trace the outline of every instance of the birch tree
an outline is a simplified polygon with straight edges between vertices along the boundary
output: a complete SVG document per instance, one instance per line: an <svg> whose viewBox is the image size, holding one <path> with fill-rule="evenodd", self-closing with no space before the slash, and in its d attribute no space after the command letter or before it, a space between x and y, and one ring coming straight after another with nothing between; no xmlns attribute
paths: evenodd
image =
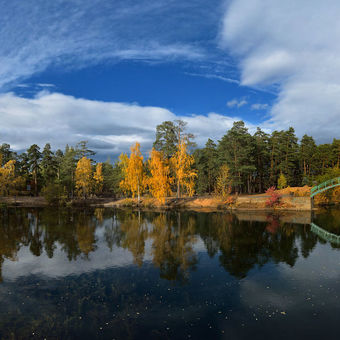
<svg viewBox="0 0 340 340"><path fill-rule="evenodd" d="M150 176L148 178L148 185L152 196L156 198L161 202L164 203L167 195L171 193L171 183L172 181L170 175L170 170L167 159L164 156L163 152L158 151L153 148L151 152L150 159L148 160L148 164L150 172Z"/></svg>
<svg viewBox="0 0 340 340"><path fill-rule="evenodd" d="M137 196L139 204L141 193L142 195L145 185L145 175L143 161L143 157L140 150L140 145L137 141L134 146L131 147L131 151L130 156L128 159L124 156L122 156L122 168L124 179L120 183L120 187L125 191L130 191L133 197Z"/></svg>

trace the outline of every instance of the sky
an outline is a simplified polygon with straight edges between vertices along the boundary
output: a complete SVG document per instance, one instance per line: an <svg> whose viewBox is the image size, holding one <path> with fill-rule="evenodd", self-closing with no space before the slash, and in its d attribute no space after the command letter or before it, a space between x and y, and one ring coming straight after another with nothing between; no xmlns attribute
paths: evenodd
<svg viewBox="0 0 340 340"><path fill-rule="evenodd" d="M259 126L267 132L294 127L299 138L305 134L312 135L318 143L331 142L333 138L340 138L340 20L340 3L335 0L285 0L96 0L6 0L0 0L0 143L9 143L14 150L21 151L35 143L42 147L49 141L53 149L64 148L66 143L73 145L82 140L87 140L90 147L96 151L99 159L109 158L114 159L122 152L127 152L134 142L140 141L144 154L151 150L156 126L166 120L182 119L188 123L188 130L195 134L198 146L203 146L209 137L217 142L230 128L235 120L244 120L251 133Z"/></svg>

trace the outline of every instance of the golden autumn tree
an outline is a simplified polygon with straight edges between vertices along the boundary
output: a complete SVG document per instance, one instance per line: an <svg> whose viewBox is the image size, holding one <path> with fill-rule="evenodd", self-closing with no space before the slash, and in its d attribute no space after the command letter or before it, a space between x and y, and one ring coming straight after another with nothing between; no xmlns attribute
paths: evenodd
<svg viewBox="0 0 340 340"><path fill-rule="evenodd" d="M279 191L281 189L283 189L287 187L287 180L285 175L281 172L279 177L278 180L278 187Z"/></svg>
<svg viewBox="0 0 340 340"><path fill-rule="evenodd" d="M143 162L143 157L140 151L140 144L136 141L135 145L130 148L131 152L129 159L122 155L122 161L125 162L122 166L123 175L124 179L120 182L120 186L125 192L130 191L133 197L138 196L138 203L140 200L140 196L143 192L145 185L145 176Z"/></svg>
<svg viewBox="0 0 340 340"><path fill-rule="evenodd" d="M151 195L156 198L163 203L165 202L165 197L171 193L171 183L172 181L170 175L170 169L167 161L164 156L163 152L157 151L153 148L150 155L150 159L148 161L148 165L150 170L151 176L149 176L147 181L150 191Z"/></svg>
<svg viewBox="0 0 340 340"><path fill-rule="evenodd" d="M92 179L92 172L91 163L90 159L89 159L84 156L78 161L75 173L76 187L79 196L83 196L85 199L89 193L91 189Z"/></svg>
<svg viewBox="0 0 340 340"><path fill-rule="evenodd" d="M215 189L217 193L223 197L225 197L230 193L231 189L231 180L230 171L229 167L225 164L220 167L217 178L216 179L216 187Z"/></svg>
<svg viewBox="0 0 340 340"><path fill-rule="evenodd" d="M102 163L98 163L96 166L96 170L94 173L93 177L94 183L95 193L101 193L103 190L104 179L102 169Z"/></svg>
<svg viewBox="0 0 340 340"><path fill-rule="evenodd" d="M197 171L192 168L194 161L194 157L187 153L187 145L184 139L181 139L178 144L176 152L170 160L175 176L176 181L177 185L177 197L179 198L181 194L181 187L186 188L187 192L190 197L194 195L194 178L197 177Z"/></svg>
<svg viewBox="0 0 340 340"><path fill-rule="evenodd" d="M16 177L15 172L15 165L16 161L14 160L9 160L4 166L0 168L0 190L2 194L8 195L10 194L10 190L15 187L19 183L21 179L20 177Z"/></svg>

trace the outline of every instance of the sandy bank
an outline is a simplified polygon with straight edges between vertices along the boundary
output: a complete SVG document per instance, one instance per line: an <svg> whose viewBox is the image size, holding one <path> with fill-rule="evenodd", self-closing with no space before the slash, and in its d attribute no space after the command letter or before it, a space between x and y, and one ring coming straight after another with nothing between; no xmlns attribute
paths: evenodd
<svg viewBox="0 0 340 340"><path fill-rule="evenodd" d="M289 195L283 196L280 201L280 205L271 208L267 206L268 195L243 195L241 196L230 196L226 199L212 196L203 197L181 198L166 198L165 203L161 203L157 200L152 198L141 198L139 205L136 198L133 198L122 199L104 204L105 207L129 207L152 208L175 209L185 209L205 211L220 210L241 210L252 211L250 210L273 211L279 210L286 211L310 211L312 210L310 197L293 197Z"/></svg>

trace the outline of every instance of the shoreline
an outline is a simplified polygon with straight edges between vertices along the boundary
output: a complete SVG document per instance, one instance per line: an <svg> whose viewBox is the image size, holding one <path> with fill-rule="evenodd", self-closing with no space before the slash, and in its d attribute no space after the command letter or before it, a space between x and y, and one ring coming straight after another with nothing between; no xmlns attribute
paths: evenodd
<svg viewBox="0 0 340 340"><path fill-rule="evenodd" d="M266 201L268 197L265 195L241 195L239 196L230 196L227 200L214 196L204 196L177 198L167 198L165 204L161 204L157 199L151 198L141 198L139 205L136 198L130 198L116 199L111 197L103 198L76 199L68 202L66 206L73 207L116 208L131 208L145 210L186 210L214 212L226 211L237 212L294 212L298 211L311 212L323 208L319 204L312 208L310 197L293 197L288 195L282 198L280 206L270 207L266 206ZM19 196L15 197L0 197L0 206L9 207L20 207L35 208L53 206L48 204L44 197L38 197Z"/></svg>

